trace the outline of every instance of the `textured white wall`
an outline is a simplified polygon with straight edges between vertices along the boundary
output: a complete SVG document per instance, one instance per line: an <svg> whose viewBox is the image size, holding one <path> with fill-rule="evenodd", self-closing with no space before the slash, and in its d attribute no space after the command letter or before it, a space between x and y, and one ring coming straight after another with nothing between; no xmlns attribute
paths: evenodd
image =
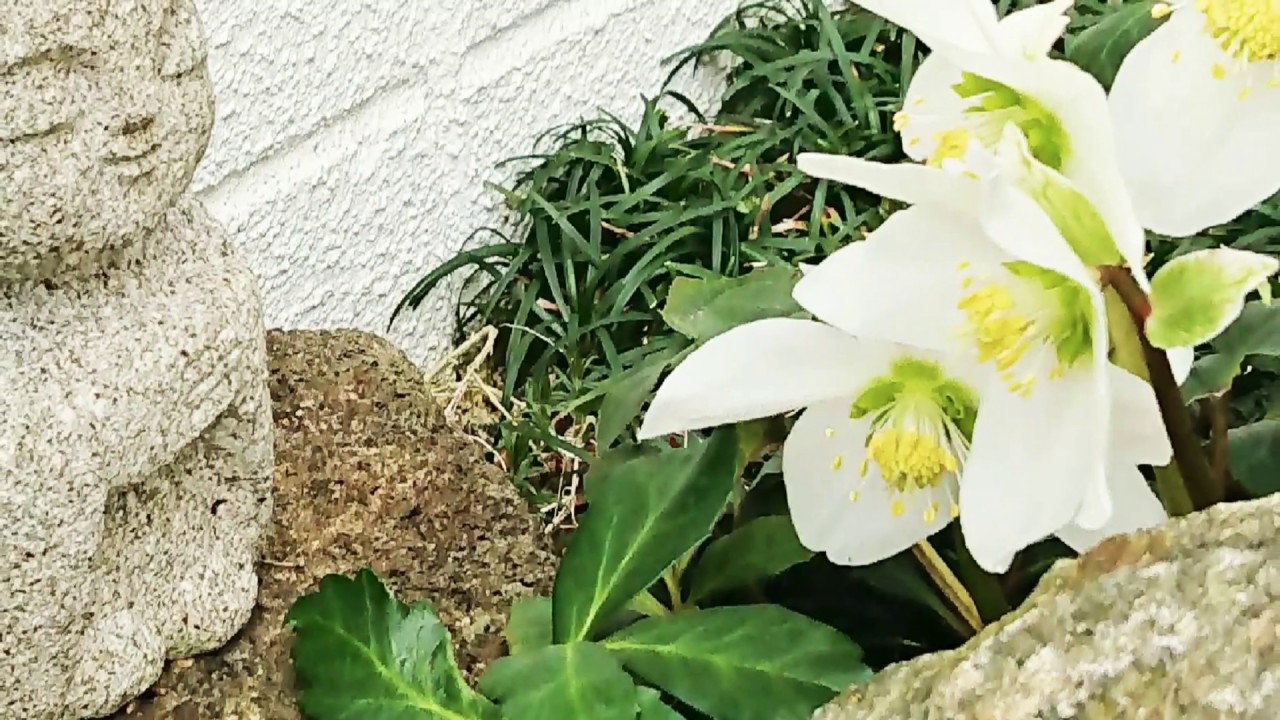
<svg viewBox="0 0 1280 720"><path fill-rule="evenodd" d="M296 328L354 327L383 333L393 307L422 274L459 248L471 230L500 218L496 197L482 183L509 179L492 168L501 159L530 151L533 137L552 126L593 114L598 106L632 120L638 113L641 93L655 94L667 71L659 59L704 37L738 0L422 0L199 0L210 41L210 66L217 95L217 123L210 150L196 178L196 188L214 215L226 225L262 281L269 326ZM398 321L389 336L419 362L431 361L448 349L454 291L450 287ZM706 79L682 84L694 97L709 100L714 94Z"/></svg>

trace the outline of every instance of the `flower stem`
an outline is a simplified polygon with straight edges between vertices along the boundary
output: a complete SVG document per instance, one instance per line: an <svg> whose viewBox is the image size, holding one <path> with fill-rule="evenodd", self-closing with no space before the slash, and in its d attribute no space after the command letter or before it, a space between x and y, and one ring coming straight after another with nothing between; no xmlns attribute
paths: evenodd
<svg viewBox="0 0 1280 720"><path fill-rule="evenodd" d="M913 547L913 552L931 578L974 633L981 631L984 625L975 603L964 586L941 557L927 540L922 540Z"/></svg>
<svg viewBox="0 0 1280 720"><path fill-rule="evenodd" d="M1222 500L1221 488L1215 485L1207 459L1165 352L1152 346L1144 332L1145 322L1151 311L1149 300L1127 268L1109 266L1100 269L1103 284L1114 289L1133 317L1148 371L1149 378L1172 446L1174 461L1194 509L1202 509Z"/></svg>

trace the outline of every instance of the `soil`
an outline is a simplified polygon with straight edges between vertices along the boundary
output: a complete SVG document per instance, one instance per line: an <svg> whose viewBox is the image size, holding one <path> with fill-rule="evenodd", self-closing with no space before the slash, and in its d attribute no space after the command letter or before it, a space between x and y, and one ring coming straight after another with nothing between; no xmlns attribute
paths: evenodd
<svg viewBox="0 0 1280 720"><path fill-rule="evenodd" d="M449 429L429 396L421 373L400 351L376 336L354 331L273 331L268 334L271 391L276 429L275 507L273 525L264 541L258 605L248 625L226 646L211 654L169 663L153 689L112 717L116 720L297 720L289 655L291 636L282 621L291 603L329 573L349 574L370 565L403 602L431 600L452 632L459 663L470 680L506 651L501 633L510 604L517 597L550 591L556 561L539 522L496 467L485 461L479 444Z"/></svg>

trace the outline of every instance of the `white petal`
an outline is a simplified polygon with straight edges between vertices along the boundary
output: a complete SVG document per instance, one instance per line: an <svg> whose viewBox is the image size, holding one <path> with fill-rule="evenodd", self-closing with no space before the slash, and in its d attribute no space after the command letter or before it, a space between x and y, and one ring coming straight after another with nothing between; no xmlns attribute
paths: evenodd
<svg viewBox="0 0 1280 720"><path fill-rule="evenodd" d="M1147 464L1162 466L1168 463L1172 456L1172 450L1154 392L1147 382L1123 369L1108 363L1107 368L1110 382L1111 416L1110 456L1118 458L1131 464Z"/></svg>
<svg viewBox="0 0 1280 720"><path fill-rule="evenodd" d="M961 70L942 55L931 53L922 62L912 77L903 104L903 112L907 120L901 131L902 143L905 152L912 160L925 161L933 154L938 144L936 137L938 133L949 129L956 116L963 112L968 102L955 93L953 86L961 81Z"/></svg>
<svg viewBox="0 0 1280 720"><path fill-rule="evenodd" d="M980 199L980 188L977 180L940 169L909 163L894 164L874 162L855 157L814 153L802 153L797 156L797 166L803 172L814 177L827 179L864 189L886 198L909 204L933 204L959 211L972 211Z"/></svg>
<svg viewBox="0 0 1280 720"><path fill-rule="evenodd" d="M1010 54L1021 54L1027 57L1037 57L1046 55L1066 30L1069 20L1065 14L1073 4L1073 0L1055 0L1022 9L1011 13L1000 21L997 32L1003 52Z"/></svg>
<svg viewBox="0 0 1280 720"><path fill-rule="evenodd" d="M1167 516L1160 502L1136 466L1119 461L1113 461L1108 468L1108 482L1114 505L1114 512L1106 524L1099 529L1087 530L1076 525L1069 525L1057 531L1057 536L1078 552L1085 552L1106 538L1156 526L1165 521Z"/></svg>
<svg viewBox="0 0 1280 720"><path fill-rule="evenodd" d="M980 216L983 229L988 237L1013 257L1054 271L1087 287L1095 287L1096 281L1044 211L1027 194L998 177L983 183L983 211Z"/></svg>
<svg viewBox="0 0 1280 720"><path fill-rule="evenodd" d="M1110 109L1116 127L1118 158L1141 224L1158 233L1178 237L1194 234L1208 227L1230 221L1280 189L1280 89L1267 87L1267 77L1238 71L1216 42L1202 32L1203 17L1191 7L1179 11L1127 54L1110 92ZM1213 65L1218 64L1229 69L1225 80L1214 79ZM1243 100L1244 84L1252 78L1254 86Z"/></svg>
<svg viewBox="0 0 1280 720"><path fill-rule="evenodd" d="M678 365L660 386L638 433L641 439L775 415L833 398L855 395L867 382L886 370L896 350L883 344L858 340L828 325L800 319L774 318L744 324L714 337Z"/></svg>
<svg viewBox="0 0 1280 720"><path fill-rule="evenodd" d="M1145 246L1144 234L1134 210L1120 165L1116 158L1116 137L1109 113L1106 90L1093 77L1072 63L1044 58L1034 60L1012 57L999 58L972 53L955 53L951 60L971 72L1004 84L1035 100L1054 114L1071 140L1060 170L1095 207L1111 232L1117 246L1128 263L1139 265Z"/></svg>
<svg viewBox="0 0 1280 720"><path fill-rule="evenodd" d="M932 48L945 42L978 51L995 51L995 30L998 18L993 4L987 0L857 0L856 4L911 32Z"/></svg>
<svg viewBox="0 0 1280 720"><path fill-rule="evenodd" d="M952 515L945 488L935 496L917 492L904 498L905 511L896 517L892 510L893 499L873 464L864 478L860 474L869 424L869 419L853 420L849 418L850 401L820 403L807 409L795 424L785 443L783 454L783 474L791 517L801 543L813 551L827 553L832 562L844 565L864 565L882 560L906 549L945 526ZM932 523L925 522L925 510L931 498L940 503Z"/></svg>
<svg viewBox="0 0 1280 720"><path fill-rule="evenodd" d="M1027 398L1007 392L1000 383L984 392L970 453L964 469L960 489L961 522L965 539L979 565L990 572L1004 572L1014 553L1062 528L1078 514L1087 486L1105 483L1104 439L1100 431L1107 408L1096 376L1091 367L1074 369L1055 381L1042 378Z"/></svg>
<svg viewBox="0 0 1280 720"><path fill-rule="evenodd" d="M972 218L925 205L918 205L893 213L885 223L865 239L838 250L802 277L792 293L797 302L819 319L854 335L942 351L954 347L954 330L964 318L957 305L962 294L963 273L957 267L964 261L976 268L995 265L1006 258L984 236Z"/></svg>

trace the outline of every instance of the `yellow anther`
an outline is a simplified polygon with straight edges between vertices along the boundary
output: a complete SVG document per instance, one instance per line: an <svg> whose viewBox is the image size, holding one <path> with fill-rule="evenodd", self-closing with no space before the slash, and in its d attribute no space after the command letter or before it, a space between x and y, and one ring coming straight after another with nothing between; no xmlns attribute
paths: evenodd
<svg viewBox="0 0 1280 720"><path fill-rule="evenodd" d="M958 303L958 308L964 312L967 324L967 333L976 344L979 362L992 362L999 371L1005 372L1017 364L1031 347L1030 335L1033 328L1032 321L1016 310L1013 296L1007 288L997 285L986 285L964 296Z"/></svg>
<svg viewBox="0 0 1280 720"><path fill-rule="evenodd" d="M960 271L967 270L971 265L970 261L965 260L960 262L956 265L956 269Z"/></svg>
<svg viewBox="0 0 1280 720"><path fill-rule="evenodd" d="M898 500L894 500L891 506L891 512L894 517L900 517L906 512L905 503L900 499Z"/></svg>
<svg viewBox="0 0 1280 720"><path fill-rule="evenodd" d="M895 132L900 132L907 127L909 120L909 115L904 111L898 111L893 117L892 127Z"/></svg>
<svg viewBox="0 0 1280 720"><path fill-rule="evenodd" d="M953 503L951 507L951 517L953 520L959 517L960 513L960 509L958 504Z"/></svg>
<svg viewBox="0 0 1280 720"><path fill-rule="evenodd" d="M940 132L933 136L938 145L926 163L931 166L939 167L948 159L962 160L965 156L972 140L972 134L966 129L961 127Z"/></svg>
<svg viewBox="0 0 1280 720"><path fill-rule="evenodd" d="M1213 78L1217 80L1221 80L1225 79L1227 72L1226 68L1221 63L1214 63L1211 70Z"/></svg>
<svg viewBox="0 0 1280 720"><path fill-rule="evenodd" d="M1220 44L1223 50L1238 60L1246 62L1270 61L1280 59L1280 3L1275 0L1196 0L1196 8L1205 16L1205 32ZM1214 67L1214 76L1218 77L1218 66Z"/></svg>
<svg viewBox="0 0 1280 720"><path fill-rule="evenodd" d="M849 500L851 503L855 503L859 500L860 494L858 490L854 490L849 493Z"/></svg>
<svg viewBox="0 0 1280 720"><path fill-rule="evenodd" d="M1172 6L1164 2L1160 2L1153 5L1150 12L1151 17L1155 19L1161 19L1170 15L1173 10Z"/></svg>
<svg viewBox="0 0 1280 720"><path fill-rule="evenodd" d="M871 457L865 457L860 464L859 473L861 477L865 477L869 471L871 461Z"/></svg>
<svg viewBox="0 0 1280 720"><path fill-rule="evenodd" d="M937 503L933 503L931 502L925 510L924 515L924 520L927 524L931 524L936 520L938 509L939 509Z"/></svg>
<svg viewBox="0 0 1280 720"><path fill-rule="evenodd" d="M834 428L829 427L824 430L824 434L826 438L830 439L834 437L835 433Z"/></svg>
<svg viewBox="0 0 1280 720"><path fill-rule="evenodd" d="M1175 64L1179 62L1181 58L1182 54L1182 50L1175 50L1171 55L1171 62Z"/></svg>
<svg viewBox="0 0 1280 720"><path fill-rule="evenodd" d="M836 472L842 468L844 459L842 455L838 455L833 458L831 465L831 469Z"/></svg>
<svg viewBox="0 0 1280 720"><path fill-rule="evenodd" d="M955 472L959 463L950 449L939 443L938 439L928 434L894 428L887 428L874 433L867 446L867 458L876 463L885 482L896 491L904 493L936 486L946 472Z"/></svg>
<svg viewBox="0 0 1280 720"><path fill-rule="evenodd" d="M912 105L915 107L920 107L924 105L926 101L924 97L918 97L913 101Z"/></svg>
<svg viewBox="0 0 1280 720"><path fill-rule="evenodd" d="M1238 94L1238 100L1242 101L1247 99L1251 93L1251 88L1247 85L1242 88Z"/></svg>

